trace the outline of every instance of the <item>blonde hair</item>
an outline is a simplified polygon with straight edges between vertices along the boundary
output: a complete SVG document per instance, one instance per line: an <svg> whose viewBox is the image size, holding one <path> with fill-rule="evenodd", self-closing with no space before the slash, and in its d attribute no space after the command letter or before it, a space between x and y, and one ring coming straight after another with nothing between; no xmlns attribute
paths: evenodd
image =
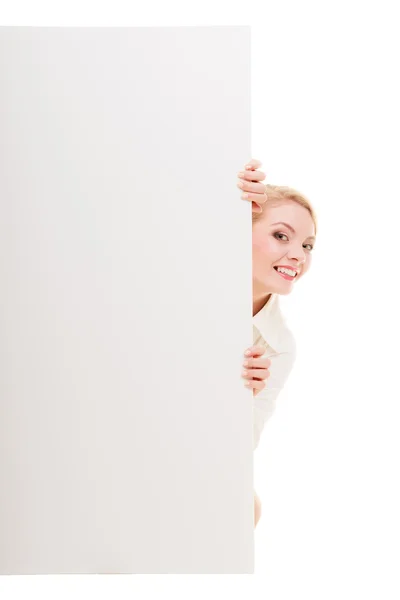
<svg viewBox="0 0 400 600"><path fill-rule="evenodd" d="M293 188L286 186L279 186L270 184L266 184L266 190L267 200L262 206L263 208L269 205L274 205L277 203L287 200L292 200L308 210L313 220L315 228L315 235L317 232L317 216L309 200L302 194ZM252 212L252 222L253 224L262 218L263 213L258 213Z"/></svg>

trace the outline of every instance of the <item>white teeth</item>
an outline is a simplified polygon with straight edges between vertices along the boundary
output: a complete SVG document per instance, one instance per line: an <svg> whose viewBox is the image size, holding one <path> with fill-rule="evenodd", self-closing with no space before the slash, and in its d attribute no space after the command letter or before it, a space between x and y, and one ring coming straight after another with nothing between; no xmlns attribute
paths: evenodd
<svg viewBox="0 0 400 600"><path fill-rule="evenodd" d="M289 275L293 277L297 276L296 275L296 271L295 271L288 269L280 267L277 267L277 269L278 271Z"/></svg>

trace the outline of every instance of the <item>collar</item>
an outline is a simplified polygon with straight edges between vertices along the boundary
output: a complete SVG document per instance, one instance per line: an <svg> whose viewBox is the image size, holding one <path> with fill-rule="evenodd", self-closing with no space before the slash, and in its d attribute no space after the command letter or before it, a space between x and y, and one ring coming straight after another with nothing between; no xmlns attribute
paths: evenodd
<svg viewBox="0 0 400 600"><path fill-rule="evenodd" d="M284 352L290 349L287 326L286 324L280 308L279 295L275 293L272 293L268 301L264 306L257 314L253 316L253 324L258 330L263 338L274 351L279 352Z"/></svg>

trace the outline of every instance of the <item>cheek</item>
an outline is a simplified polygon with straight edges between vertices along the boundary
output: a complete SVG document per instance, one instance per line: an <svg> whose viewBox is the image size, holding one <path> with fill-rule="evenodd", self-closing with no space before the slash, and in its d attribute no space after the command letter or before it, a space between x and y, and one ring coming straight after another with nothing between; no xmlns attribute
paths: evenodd
<svg viewBox="0 0 400 600"><path fill-rule="evenodd" d="M303 270L303 274L305 274L309 269L311 265L312 259L311 255L307 255L306 262L304 263Z"/></svg>
<svg viewBox="0 0 400 600"><path fill-rule="evenodd" d="M261 243L257 243L253 244L253 267L255 267L257 271L263 271L269 268L271 261L271 251L268 244L264 241Z"/></svg>
<svg viewBox="0 0 400 600"><path fill-rule="evenodd" d="M272 258L276 254L277 250L277 245L272 238L269 238L265 236L261 236L253 235L253 254L257 256L257 255L264 258L268 257Z"/></svg>
<svg viewBox="0 0 400 600"><path fill-rule="evenodd" d="M253 275L258 278L263 279L268 275L273 266L281 257L281 250L276 242L263 236L263 239L253 239L253 254L252 258L253 270Z"/></svg>

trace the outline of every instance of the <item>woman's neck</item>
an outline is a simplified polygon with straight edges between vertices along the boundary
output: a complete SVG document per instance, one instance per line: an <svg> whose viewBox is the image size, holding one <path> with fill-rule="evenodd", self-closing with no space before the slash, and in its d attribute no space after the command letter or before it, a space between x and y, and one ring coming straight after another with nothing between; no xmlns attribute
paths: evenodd
<svg viewBox="0 0 400 600"><path fill-rule="evenodd" d="M255 296L253 291L253 316L255 316L265 305L269 300L271 296L271 292L270 294L266 294L256 297Z"/></svg>

